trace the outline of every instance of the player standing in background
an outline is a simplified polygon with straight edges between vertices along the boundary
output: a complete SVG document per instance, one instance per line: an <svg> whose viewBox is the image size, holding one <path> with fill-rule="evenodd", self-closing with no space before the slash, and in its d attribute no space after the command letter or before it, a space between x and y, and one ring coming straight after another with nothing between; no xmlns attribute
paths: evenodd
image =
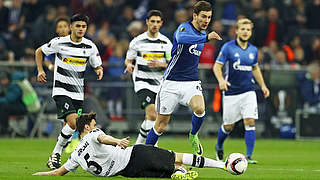
<svg viewBox="0 0 320 180"><path fill-rule="evenodd" d="M248 41L252 34L253 24L248 18L237 20L236 31L237 38L224 44L213 68L214 73L219 83L220 89L224 91L223 102L223 125L219 128L216 147L217 154L217 160L223 161L223 143L233 128L236 122L242 119L244 120L245 132L245 141L247 149L246 157L247 157L249 163L254 164L258 162L251 159L256 138L255 119L258 119L258 111L256 94L254 90L254 83L253 76L260 86L266 99L269 95L269 91L265 84L257 61L258 51L256 47L250 43ZM225 66L225 78L222 73L223 66Z"/></svg>
<svg viewBox="0 0 320 180"><path fill-rule="evenodd" d="M98 80L101 80L103 76L103 71L101 59L96 45L91 41L83 37L86 32L89 19L86 15L78 14L72 16L70 23L71 35L63 37L58 37L53 39L36 50L36 61L38 72L38 82L46 82L46 75L43 69L42 63L43 57L43 53L46 55L55 54L54 80L53 85L53 91L52 96L56 103L58 114L58 119L64 119L67 124L62 129L55 147L46 165L51 169L58 169L61 165L61 161L60 157L63 149L67 142L74 132L76 127L76 118L81 114L83 105L84 95L84 74L88 60L98 76Z"/></svg>
<svg viewBox="0 0 320 180"><path fill-rule="evenodd" d="M59 37L63 37L69 35L70 31L70 23L68 18L66 17L61 17L56 20L56 32L58 36ZM54 71L54 66L52 62L55 58L55 54L51 54L51 55L45 57L44 63L47 68L51 71Z"/></svg>
<svg viewBox="0 0 320 180"><path fill-rule="evenodd" d="M157 10L152 10L148 12L146 20L147 27L147 31L140 35L134 38L130 43L129 48L127 52L125 63L126 67L125 72L129 72L132 76L134 84L134 89L139 99L141 106L141 108L145 110L145 119L141 125L140 131L137 139L136 144L140 144L144 142L149 131L154 125L155 119L156 119L155 102L156 93L159 91L161 78L163 74L164 70L167 66L167 62L171 59L171 52L172 44L168 38L160 33L159 30L162 25L163 21L163 16L161 12Z"/></svg>
<svg viewBox="0 0 320 180"><path fill-rule="evenodd" d="M198 1L193 8L193 21L182 23L175 32L173 39L172 57L164 74L162 83L156 99L156 109L158 114L155 125L149 132L147 137L146 144L150 144L154 145L158 140L159 136L163 133L170 119L171 114L178 103L186 106L190 106L194 112L192 118L192 128L189 134L189 139L192 144L192 153L200 155L203 153L202 147L198 138L198 132L202 124L205 117L205 105L200 81L198 75L198 71L199 57L204 46L204 43L212 39L216 39L221 40L221 37L213 31L207 35L205 31L209 25L212 15L212 8L210 3L205 1Z"/></svg>
<svg viewBox="0 0 320 180"><path fill-rule="evenodd" d="M208 158L186 153L175 153L175 152L151 146L143 145L142 144L129 147L129 137L118 139L106 134L96 127L96 114L92 112L88 114L83 114L77 118L77 130L79 131L81 140L77 148L70 156L66 163L60 168L53 171L45 172L39 172L32 175L49 176L62 176L71 171L73 172L80 166L85 170L95 176L107 177L121 175L125 177L151 177L179 179L188 179L188 180L197 178L198 174L196 171L188 171L184 165L187 165L200 168L214 168L225 169L225 163Z"/></svg>

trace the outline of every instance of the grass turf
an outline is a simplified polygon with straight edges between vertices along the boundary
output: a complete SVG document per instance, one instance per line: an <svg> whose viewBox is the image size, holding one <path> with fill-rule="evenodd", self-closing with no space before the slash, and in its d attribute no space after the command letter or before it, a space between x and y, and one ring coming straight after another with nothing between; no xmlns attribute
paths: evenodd
<svg viewBox="0 0 320 180"><path fill-rule="evenodd" d="M257 139L253 158L259 161L257 165L250 165L245 173L239 176L232 175L224 171L217 169L196 169L199 173L198 179L218 180L223 179L238 179L281 180L320 180L320 141L302 141L275 139L269 140ZM9 180L64 179L94 179L97 178L84 171L79 167L76 173L69 173L63 177L40 177L32 176L32 174L38 171L47 171L45 164L49 155L55 144L55 139L0 139L0 180ZM191 152L191 146L185 137L167 138L161 137L159 146L164 148L173 150L177 152ZM245 145L243 139L230 139L225 142L225 154L236 152L245 153ZM214 146L216 138L210 139L201 139L204 149L204 156L215 158ZM62 162L65 162L69 154L62 154ZM131 179L122 177L113 177L107 179ZM141 179L149 179L147 178L138 178Z"/></svg>

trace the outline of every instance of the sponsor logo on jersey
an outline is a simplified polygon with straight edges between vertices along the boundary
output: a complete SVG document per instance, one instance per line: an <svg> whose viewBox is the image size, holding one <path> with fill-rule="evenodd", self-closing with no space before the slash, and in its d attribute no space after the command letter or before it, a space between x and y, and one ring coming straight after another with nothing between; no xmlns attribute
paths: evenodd
<svg viewBox="0 0 320 180"><path fill-rule="evenodd" d="M244 71L252 71L252 66L240 65L240 59L239 57L237 61L233 63L233 67L235 70Z"/></svg>
<svg viewBox="0 0 320 180"><path fill-rule="evenodd" d="M82 58L78 58L68 57L63 56L62 59L63 62L66 63L76 65L82 65L86 64L86 59Z"/></svg>
<svg viewBox="0 0 320 180"><path fill-rule="evenodd" d="M195 56L200 56L201 55L201 51L196 49L197 48L197 44L193 44L195 45L191 45L189 48L189 52L192 54L197 55Z"/></svg>
<svg viewBox="0 0 320 180"><path fill-rule="evenodd" d="M159 60L163 58L164 58L164 53L142 53L142 55L143 59L152 60Z"/></svg>

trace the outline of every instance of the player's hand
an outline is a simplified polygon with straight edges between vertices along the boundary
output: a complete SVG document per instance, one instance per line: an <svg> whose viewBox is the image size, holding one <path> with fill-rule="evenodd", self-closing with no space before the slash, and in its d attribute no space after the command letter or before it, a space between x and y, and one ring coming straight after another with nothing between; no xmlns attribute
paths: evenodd
<svg viewBox="0 0 320 180"><path fill-rule="evenodd" d="M229 90L228 89L228 86L232 86L231 85L228 81L224 80L221 82L219 82L219 86L220 90L225 91Z"/></svg>
<svg viewBox="0 0 320 180"><path fill-rule="evenodd" d="M134 67L134 65L130 63L128 63L125 70L124 69L124 73L125 73L129 72L127 73L132 74Z"/></svg>
<svg viewBox="0 0 320 180"><path fill-rule="evenodd" d="M43 71L39 71L37 77L37 81L40 82L47 82L46 79L46 73Z"/></svg>
<svg viewBox="0 0 320 180"><path fill-rule="evenodd" d="M119 146L123 149L124 149L129 146L130 143L129 138L130 138L128 135L128 137L121 139L118 140L120 141L116 144Z"/></svg>
<svg viewBox="0 0 320 180"><path fill-rule="evenodd" d="M95 71L98 77L97 80L101 80L103 76L103 68L102 67L95 70Z"/></svg>
<svg viewBox="0 0 320 180"><path fill-rule="evenodd" d="M222 38L214 31L213 31L209 33L208 36L208 40L217 39L218 40L222 40Z"/></svg>
<svg viewBox="0 0 320 180"><path fill-rule="evenodd" d="M147 64L149 68L154 68L161 67L161 65L159 61L155 60L151 59L153 60L150 60Z"/></svg>
<svg viewBox="0 0 320 180"><path fill-rule="evenodd" d="M266 98L269 97L270 93L269 89L265 86L263 87L261 87L262 92L264 93L264 97Z"/></svg>

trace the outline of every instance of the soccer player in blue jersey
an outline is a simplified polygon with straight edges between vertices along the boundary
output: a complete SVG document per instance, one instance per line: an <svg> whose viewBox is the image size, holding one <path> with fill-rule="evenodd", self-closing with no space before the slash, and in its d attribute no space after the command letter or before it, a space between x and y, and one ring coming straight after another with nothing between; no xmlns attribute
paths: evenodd
<svg viewBox="0 0 320 180"><path fill-rule="evenodd" d="M255 119L258 119L257 101L254 89L254 82L253 77L260 85L266 99L269 95L269 91L265 84L257 61L258 51L256 47L248 42L248 41L252 34L253 23L249 19L245 18L237 21L236 28L236 32L237 38L224 44L219 54L213 69L215 75L219 83L220 89L224 91L223 102L223 125L219 128L216 147L217 155L217 160L223 160L223 143L233 128L236 122L242 119L244 120L245 130L245 141L247 149L246 156L249 164L250 163L254 164L258 162L251 159L253 151L256 137L255 123ZM223 76L223 65L225 68L225 76Z"/></svg>
<svg viewBox="0 0 320 180"><path fill-rule="evenodd" d="M198 69L199 57L204 46L204 43L212 39L216 39L221 40L221 37L214 31L208 34L205 32L210 22L212 15L212 9L211 4L205 1L198 1L193 8L193 21L182 23L174 33L172 53L172 57L165 71L160 89L157 95L155 104L158 115L154 126L147 135L146 144L155 144L169 122L171 114L178 103L191 107L193 111L192 122L192 128L189 134L189 139L192 145L192 153L200 155L204 152L198 138L198 132L205 118L205 105L200 81L198 75Z"/></svg>

